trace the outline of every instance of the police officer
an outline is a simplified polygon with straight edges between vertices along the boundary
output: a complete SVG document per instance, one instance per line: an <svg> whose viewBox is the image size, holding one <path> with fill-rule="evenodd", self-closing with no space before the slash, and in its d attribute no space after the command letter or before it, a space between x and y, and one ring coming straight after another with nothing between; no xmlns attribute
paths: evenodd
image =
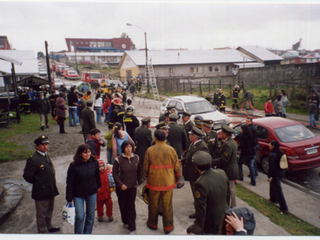
<svg viewBox="0 0 320 240"><path fill-rule="evenodd" d="M202 130L202 127L204 118L202 116L198 115L199 116L195 116L194 121L195 127L196 127L201 130Z"/></svg>
<svg viewBox="0 0 320 240"><path fill-rule="evenodd" d="M139 160L141 169L143 169L144 159L146 151L151 145L152 143L152 135L150 129L150 122L151 120L149 116L144 118L141 121L141 126L135 129L135 143L136 147L135 154L137 154L139 156L140 162ZM142 170L141 173L141 179L146 179L145 175Z"/></svg>
<svg viewBox="0 0 320 240"><path fill-rule="evenodd" d="M237 156L238 148L237 144L231 137L234 130L225 124L223 124L222 127L221 138L223 142L219 153L217 157L212 160L212 165L217 167L223 169L228 177L230 186L230 192L231 198L230 207L232 208L236 206L235 191L235 187L234 180L239 180L242 176L242 175L238 166L237 161Z"/></svg>
<svg viewBox="0 0 320 240"><path fill-rule="evenodd" d="M239 109L238 102L239 95L240 89L238 85L237 84L234 86L233 93L233 102L232 109L235 109L235 106L238 110Z"/></svg>
<svg viewBox="0 0 320 240"><path fill-rule="evenodd" d="M32 190L32 197L35 201L36 213L37 224L38 232L41 233L56 232L60 230L60 228L52 226L51 222L54 205L54 199L59 193L56 184L55 174L55 170L52 162L50 158L47 153L49 146L49 141L48 136L42 135L35 140L34 140L36 151L33 155L28 158L26 164L23 176L25 180L33 185Z"/></svg>
<svg viewBox="0 0 320 240"><path fill-rule="evenodd" d="M188 136L188 134L191 130L194 125L194 124L191 120L190 118L192 114L186 111L183 111L182 114L182 120L184 124L184 126L183 124L186 133ZM191 145L190 144L190 141L188 137L188 141L187 146Z"/></svg>
<svg viewBox="0 0 320 240"><path fill-rule="evenodd" d="M223 113L225 113L226 103L226 98L222 89L220 89L219 92L219 98L218 96L219 100L219 106L218 104L219 108L219 111Z"/></svg>
<svg viewBox="0 0 320 240"><path fill-rule="evenodd" d="M163 121L159 123L155 126L157 130L163 130L161 131L165 132L166 142L167 145L171 146L170 143L167 138L168 136L170 127L169 127L167 122L165 121ZM153 140L152 146L153 145L155 144Z"/></svg>
<svg viewBox="0 0 320 240"><path fill-rule="evenodd" d="M171 113L169 116L170 122L168 125L170 128L170 130L167 138L170 144L176 151L178 157L180 160L183 154L187 149L187 136L184 130L181 126L177 124L178 115L175 113Z"/></svg>
<svg viewBox="0 0 320 240"><path fill-rule="evenodd" d="M228 178L226 174L223 170L219 169L211 169L211 155L204 151L197 151L194 155L194 161L197 170L200 174L200 176L197 180L194 185L195 190L195 194L196 224L200 226L204 234L219 234L221 226L225 216L225 211L229 209L228 204L230 196L229 182Z"/></svg>
<svg viewBox="0 0 320 240"><path fill-rule="evenodd" d="M198 151L202 150L208 152L208 148L206 144L203 139L202 139L204 135L203 131L194 126L193 126L190 132L189 133L189 138L191 143L186 154L185 155L182 160L183 170L184 179L190 182L190 186L193 194L194 199L195 197L194 184L197 179L198 179L200 175L198 171L196 170L194 162L192 156ZM189 218L195 218L196 216L195 212L194 214L189 215Z"/></svg>
<svg viewBox="0 0 320 240"><path fill-rule="evenodd" d="M218 153L218 135L216 131L212 129L213 127L213 120L208 119L204 119L206 120L203 120L203 131L205 134L204 138L203 138L208 147L211 157L214 158Z"/></svg>

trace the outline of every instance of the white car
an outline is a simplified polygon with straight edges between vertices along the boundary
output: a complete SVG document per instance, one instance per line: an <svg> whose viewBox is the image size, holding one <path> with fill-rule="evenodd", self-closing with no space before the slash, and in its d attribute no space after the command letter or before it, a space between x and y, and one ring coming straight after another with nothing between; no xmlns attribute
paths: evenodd
<svg viewBox="0 0 320 240"><path fill-rule="evenodd" d="M39 68L39 75L42 76L47 76L47 71L43 68Z"/></svg>
<svg viewBox="0 0 320 240"><path fill-rule="evenodd" d="M213 129L220 129L222 124L230 125L230 120L228 116L220 112L209 102L205 98L189 95L182 96L177 96L168 98L162 103L161 108L161 112L164 114L168 106L174 106L180 114L184 111L190 112L192 114L191 119L193 121L194 117L200 115L205 119L209 119L213 120L214 124Z"/></svg>
<svg viewBox="0 0 320 240"><path fill-rule="evenodd" d="M64 82L60 79L54 79L54 82L55 88L59 89L63 84L64 86Z"/></svg>

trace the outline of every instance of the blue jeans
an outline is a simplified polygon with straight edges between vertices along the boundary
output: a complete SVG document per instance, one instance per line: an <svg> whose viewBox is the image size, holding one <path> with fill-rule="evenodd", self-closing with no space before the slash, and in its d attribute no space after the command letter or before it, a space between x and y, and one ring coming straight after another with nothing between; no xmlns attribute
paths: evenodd
<svg viewBox="0 0 320 240"><path fill-rule="evenodd" d="M247 161L247 166L249 167L251 178L251 185L254 185L255 187L256 183L255 168L255 160L254 155L252 158Z"/></svg>
<svg viewBox="0 0 320 240"><path fill-rule="evenodd" d="M113 165L114 159L112 149L108 149L107 147L107 158L108 164L109 164Z"/></svg>
<svg viewBox="0 0 320 240"><path fill-rule="evenodd" d="M104 122L109 122L110 121L109 116L109 114L105 113L103 114L105 114L105 118Z"/></svg>
<svg viewBox="0 0 320 240"><path fill-rule="evenodd" d="M256 156L257 151L259 148L259 144L258 144L254 146L254 154L255 164L254 162L255 166L255 172L257 176L258 174L258 169L257 165Z"/></svg>
<svg viewBox="0 0 320 240"><path fill-rule="evenodd" d="M313 126L311 125L316 126L315 118L315 114L313 113L309 113L310 122L310 126Z"/></svg>
<svg viewBox="0 0 320 240"><path fill-rule="evenodd" d="M96 115L96 119L97 123L101 123L102 109L103 108L97 108L95 109Z"/></svg>
<svg viewBox="0 0 320 240"><path fill-rule="evenodd" d="M286 115L285 107L283 107L283 111L282 114L285 115Z"/></svg>
<svg viewBox="0 0 320 240"><path fill-rule="evenodd" d="M69 106L69 126L76 126L77 116L77 108L70 108Z"/></svg>
<svg viewBox="0 0 320 240"><path fill-rule="evenodd" d="M94 222L95 214L95 209L97 193L91 195L84 198L78 197L74 197L73 201L75 206L76 218L74 228L74 232L77 234L83 234L81 233L87 234L91 234L92 232ZM86 203L86 214L85 216L84 209L84 200Z"/></svg>

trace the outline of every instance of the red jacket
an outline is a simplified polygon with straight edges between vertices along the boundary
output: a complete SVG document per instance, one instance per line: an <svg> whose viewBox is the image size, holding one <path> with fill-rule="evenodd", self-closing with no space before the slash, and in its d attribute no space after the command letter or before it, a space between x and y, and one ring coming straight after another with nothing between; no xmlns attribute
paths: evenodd
<svg viewBox="0 0 320 240"><path fill-rule="evenodd" d="M264 106L265 113L273 113L274 112L273 105L274 104L266 102Z"/></svg>
<svg viewBox="0 0 320 240"><path fill-rule="evenodd" d="M100 173L101 186L100 191L97 192L97 201L101 201L109 198L111 195L109 188L109 183L106 169L105 171L101 172Z"/></svg>
<svg viewBox="0 0 320 240"><path fill-rule="evenodd" d="M111 103L111 99L107 99L103 104L103 109L104 113L108 114L109 111L108 110L109 106L110 108Z"/></svg>

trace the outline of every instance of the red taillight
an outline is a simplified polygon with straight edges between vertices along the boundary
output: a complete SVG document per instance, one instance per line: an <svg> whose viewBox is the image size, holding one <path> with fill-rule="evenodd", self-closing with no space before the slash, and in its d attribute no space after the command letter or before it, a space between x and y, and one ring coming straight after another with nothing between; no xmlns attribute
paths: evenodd
<svg viewBox="0 0 320 240"><path fill-rule="evenodd" d="M286 154L288 158L298 158L296 151L292 149L287 149L286 151L285 149L285 154Z"/></svg>

